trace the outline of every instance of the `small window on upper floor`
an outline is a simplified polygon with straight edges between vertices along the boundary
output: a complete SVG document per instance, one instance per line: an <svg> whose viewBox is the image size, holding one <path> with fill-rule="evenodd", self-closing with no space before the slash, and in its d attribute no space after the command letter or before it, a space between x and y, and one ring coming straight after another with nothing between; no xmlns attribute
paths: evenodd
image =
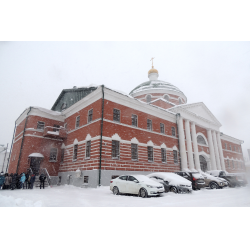
<svg viewBox="0 0 250 250"><path fill-rule="evenodd" d="M60 127L60 125L56 125L56 123L53 127L53 131L55 132L58 132Z"/></svg>
<svg viewBox="0 0 250 250"><path fill-rule="evenodd" d="M236 153L236 147L234 145L234 150Z"/></svg>
<svg viewBox="0 0 250 250"><path fill-rule="evenodd" d="M229 149L232 150L230 143L229 145Z"/></svg>
<svg viewBox="0 0 250 250"><path fill-rule="evenodd" d="M225 149L227 149L227 144L225 142Z"/></svg>
<svg viewBox="0 0 250 250"><path fill-rule="evenodd" d="M147 103L151 102L151 95L147 95L146 97L146 101Z"/></svg>
<svg viewBox="0 0 250 250"><path fill-rule="evenodd" d="M152 130L152 120L148 119L147 120L147 130L153 131Z"/></svg>
<svg viewBox="0 0 250 250"><path fill-rule="evenodd" d="M45 124L44 122L38 121L37 124L37 129L40 130L44 130Z"/></svg>
<svg viewBox="0 0 250 250"><path fill-rule="evenodd" d="M121 122L120 121L120 110L116 109L113 109L113 121Z"/></svg>
<svg viewBox="0 0 250 250"><path fill-rule="evenodd" d="M175 127L171 127L172 136L176 136L176 134Z"/></svg>
<svg viewBox="0 0 250 250"><path fill-rule="evenodd" d="M80 116L78 116L77 115L76 120L75 128L78 128L80 124Z"/></svg>
<svg viewBox="0 0 250 250"><path fill-rule="evenodd" d="M88 111L88 123L92 121L93 117L93 109L92 109Z"/></svg>
<svg viewBox="0 0 250 250"><path fill-rule="evenodd" d="M132 114L132 126L138 127L136 126L138 126L138 119L137 115Z"/></svg>
<svg viewBox="0 0 250 250"><path fill-rule="evenodd" d="M164 124L160 123L160 133L164 134L165 132L165 128Z"/></svg>

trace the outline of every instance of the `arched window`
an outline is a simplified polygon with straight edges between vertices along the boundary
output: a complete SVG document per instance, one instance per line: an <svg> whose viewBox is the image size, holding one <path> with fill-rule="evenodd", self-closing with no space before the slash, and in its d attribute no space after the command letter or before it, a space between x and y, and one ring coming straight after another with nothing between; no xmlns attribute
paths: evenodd
<svg viewBox="0 0 250 250"><path fill-rule="evenodd" d="M169 101L169 96L168 95L164 95L164 97L163 98L168 101Z"/></svg>
<svg viewBox="0 0 250 250"><path fill-rule="evenodd" d="M177 99L179 100L179 104L182 104L182 102L181 98Z"/></svg>
<svg viewBox="0 0 250 250"><path fill-rule="evenodd" d="M151 95L147 95L146 98L147 103L151 102Z"/></svg>
<svg viewBox="0 0 250 250"><path fill-rule="evenodd" d="M204 136L198 135L197 138L198 145L199 144L207 145L205 139L202 137Z"/></svg>

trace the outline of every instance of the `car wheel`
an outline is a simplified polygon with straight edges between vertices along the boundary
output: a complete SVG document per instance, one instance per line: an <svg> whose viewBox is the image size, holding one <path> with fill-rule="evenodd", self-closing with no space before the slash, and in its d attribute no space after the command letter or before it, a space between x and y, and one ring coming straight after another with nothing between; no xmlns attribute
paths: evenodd
<svg viewBox="0 0 250 250"><path fill-rule="evenodd" d="M170 188L170 191L174 193L178 193L178 192L177 188L173 186L173 187Z"/></svg>
<svg viewBox="0 0 250 250"><path fill-rule="evenodd" d="M219 188L218 184L214 183L216 182L211 182L210 184L210 188L213 189L218 189Z"/></svg>
<svg viewBox="0 0 250 250"><path fill-rule="evenodd" d="M114 187L113 188L113 194L115 195L119 195L119 190L117 186L116 186Z"/></svg>
<svg viewBox="0 0 250 250"><path fill-rule="evenodd" d="M140 197L144 198L148 197L148 195L147 190L146 190L143 188L141 188L140 191Z"/></svg>

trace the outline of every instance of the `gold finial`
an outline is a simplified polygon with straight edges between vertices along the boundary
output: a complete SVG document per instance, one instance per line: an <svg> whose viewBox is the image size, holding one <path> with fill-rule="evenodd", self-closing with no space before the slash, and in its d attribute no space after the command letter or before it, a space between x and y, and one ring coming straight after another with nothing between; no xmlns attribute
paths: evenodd
<svg viewBox="0 0 250 250"><path fill-rule="evenodd" d="M153 56L150 61L152 61L152 68L154 68L153 63L153 58L154 60Z"/></svg>

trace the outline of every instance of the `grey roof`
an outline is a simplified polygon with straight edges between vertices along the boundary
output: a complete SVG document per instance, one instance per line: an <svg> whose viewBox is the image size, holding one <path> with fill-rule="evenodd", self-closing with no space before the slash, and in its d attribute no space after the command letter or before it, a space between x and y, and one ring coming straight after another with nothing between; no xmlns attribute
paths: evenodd
<svg viewBox="0 0 250 250"><path fill-rule="evenodd" d="M152 80L145 82L139 85L135 88L128 94L134 94L144 90L153 89L164 89L174 91L178 93L180 93L184 95L185 96L183 92L178 88L170 83L164 81L158 80Z"/></svg>
<svg viewBox="0 0 250 250"><path fill-rule="evenodd" d="M82 99L89 94L97 89L97 87L79 87L81 88L64 89L59 96L51 109L51 110L60 112L62 111L62 107L64 107L63 109L69 108L71 106Z"/></svg>

